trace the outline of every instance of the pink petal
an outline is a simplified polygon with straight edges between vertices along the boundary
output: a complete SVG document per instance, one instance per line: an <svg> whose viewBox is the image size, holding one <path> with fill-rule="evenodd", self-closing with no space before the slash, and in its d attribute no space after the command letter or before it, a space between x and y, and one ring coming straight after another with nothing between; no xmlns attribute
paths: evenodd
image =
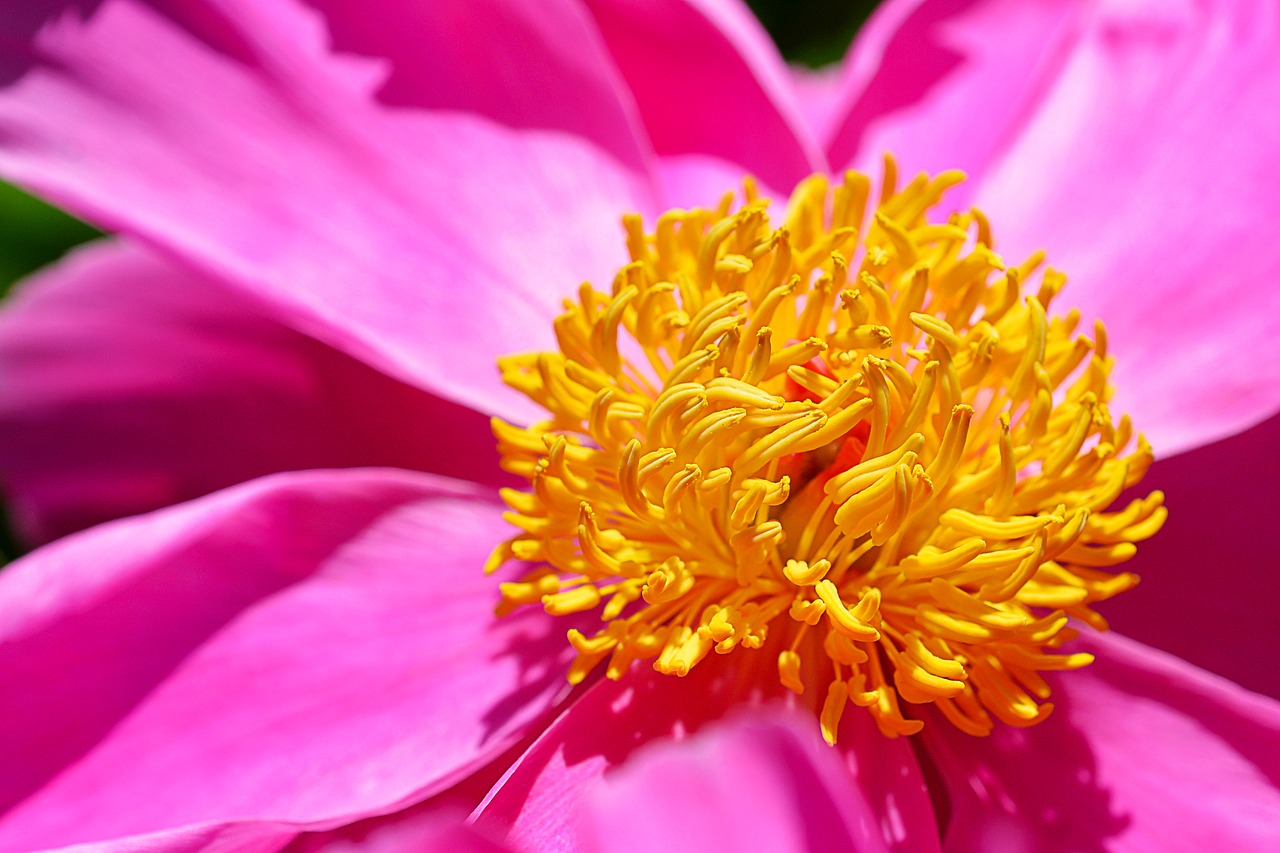
<svg viewBox="0 0 1280 853"><path fill-rule="evenodd" d="M740 194L747 174L741 166L734 162L716 157L698 154L661 156L655 164L655 173L663 192L664 203L670 207L688 208L699 207L713 207L729 192ZM757 180L756 184L762 196L784 203L789 193Z"/></svg>
<svg viewBox="0 0 1280 853"><path fill-rule="evenodd" d="M506 832L506 842L517 849L576 851L590 841L592 829L584 822L582 801L614 767L626 766L636 749L649 743L684 737L735 708L756 703L779 692L771 656L762 651L706 660L684 679L660 675L641 663L619 682L602 680L566 707L565 711L525 752L476 812L477 826L493 833ZM932 809L917 765L906 740L889 741L879 734L867 716L846 714L841 734L845 766L874 810L890 849L905 851L938 849ZM819 738L817 723L812 721L813 738Z"/></svg>
<svg viewBox="0 0 1280 853"><path fill-rule="evenodd" d="M806 129L791 90L787 70L768 37L744 5L732 0L585 0L634 97L656 152L662 157L696 155L724 160L755 176L768 186L786 192L809 173L826 170L825 160ZM703 199L701 204L714 204L719 196ZM718 192L735 188L732 183Z"/></svg>
<svg viewBox="0 0 1280 853"><path fill-rule="evenodd" d="M588 848L603 851L706 851L712 849L786 851L858 850L873 853L887 850L876 809L856 785L839 753L826 747L818 735L812 716L779 709L742 715L709 727L688 740L659 742L644 748L590 791L586 799L586 823L593 842Z"/></svg>
<svg viewBox="0 0 1280 853"><path fill-rule="evenodd" d="M1012 261L1042 247L1072 281L1058 303L1106 320L1117 359L1115 410L1130 412L1160 453L1169 454L1245 429L1280 408L1280 341L1268 320L1280 305L1276 289L1255 286L1280 271L1280 248L1261 224L1280 218L1274 152L1280 140L1273 104L1280 98L1280 29L1274 4L1261 0L1163 3L991 0L957 4L936 0L903 0L882 10L847 59L848 113L829 147L831 162L871 165L885 148L899 156L904 172L961 167L975 176L975 183L953 195L953 203L975 197L992 219L1000 250Z"/></svg>
<svg viewBox="0 0 1280 853"><path fill-rule="evenodd" d="M0 573L0 679L16 688L0 693L6 771L0 779L0 846L27 849L237 820L280 821L321 829L425 799L500 754L563 692L563 628L537 613L494 620L495 581L479 571L486 552L506 534L498 506L474 486L420 474L375 469L274 475L188 504L76 534L38 551Z"/></svg>
<svg viewBox="0 0 1280 853"><path fill-rule="evenodd" d="M824 140L832 166L876 168L883 151L893 152L905 174L958 168L981 176L1020 127L1026 113L1037 105L1042 90L1053 78L1071 44L1074 24L1085 5L1077 0L975 0L958 4L949 0L892 0L883 4L859 34L843 65L842 93Z"/></svg>
<svg viewBox="0 0 1280 853"><path fill-rule="evenodd" d="M924 853L940 850L939 821L934 800L911 740L907 738L889 739L881 734L868 713L859 708L848 707L842 719L837 748L865 800L870 803L878 819L880 832L889 849L895 853ZM818 732L815 709L810 711L814 733Z"/></svg>
<svg viewBox="0 0 1280 853"><path fill-rule="evenodd" d="M111 839L107 841L78 844L57 848L60 853L198 853L274 853L287 847L298 834L299 827L284 823L260 821L237 821L197 824Z"/></svg>
<svg viewBox="0 0 1280 853"><path fill-rule="evenodd" d="M59 848L66 853L235 853L273 853L282 849L292 853L463 853L503 853L509 849L493 841L464 823L466 812L415 808L402 813L370 819L328 831L300 832L305 826L277 822L245 821L198 824L126 837Z"/></svg>
<svg viewBox="0 0 1280 853"><path fill-rule="evenodd" d="M411 809L398 814L370 819L362 823L325 832L309 833L300 836L288 847L288 853L410 853L501 853L510 849L494 841L465 823L466 812L433 808L429 809Z"/></svg>
<svg viewBox="0 0 1280 853"><path fill-rule="evenodd" d="M1072 279L1061 300L1106 321L1117 360L1115 411L1129 411L1159 453L1173 453L1244 429L1280 409L1280 340L1274 319L1280 311L1280 291L1270 284L1280 273L1280 247L1272 224L1279 221L1280 141L1280 9L1271 0L1179 0L1156 3L1110 0L1091 5L1067 60L995 170L985 175L978 200L992 218L1000 248L1012 259L1040 246Z"/></svg>
<svg viewBox="0 0 1280 853"><path fill-rule="evenodd" d="M480 829L496 834L506 833L506 843L517 849L573 851L581 847L584 839L578 806L586 790L610 768L624 762L636 748L655 739L685 734L722 715L747 690L733 668L717 660L705 662L683 679L660 675L648 667L638 665L621 681L602 680L573 700L494 788L474 816Z"/></svg>
<svg viewBox="0 0 1280 853"><path fill-rule="evenodd" d="M46 541L96 523L190 499L254 477L283 470L380 465L427 470L493 483L499 467L484 416L399 382L274 321L239 293L130 243L92 244L23 285L0 312L0 372L6 380L0 403L0 476L15 524L28 542Z"/></svg>
<svg viewBox="0 0 1280 853"><path fill-rule="evenodd" d="M456 0L446 3L425 3L406 0L379 3L378 14L370 14L367 4L345 0L310 0L309 5L321 12L334 51L385 60L385 73L377 88L376 99L389 106L452 110L479 114L510 127L558 130L589 140L622 162L643 170L648 159L647 138L629 93L590 18L575 0L547 0L534 4L510 0ZM240 19L258 4L235 0L219 0Z"/></svg>
<svg viewBox="0 0 1280 853"><path fill-rule="evenodd" d="M843 104L845 80L847 73L844 67L835 65L814 69L796 65L789 69L791 89L801 116L813 138L824 141L830 134L834 123L844 117L836 112Z"/></svg>
<svg viewBox="0 0 1280 853"><path fill-rule="evenodd" d="M1155 464L1142 484L1165 492L1171 518L1158 535L1140 545L1136 559L1124 566L1142 576L1141 586L1104 604L1101 610L1117 631L1233 680L1247 688L1280 698L1280 671L1275 664L1276 640L1276 548L1272 513L1280 504L1280 417L1275 417L1242 434ZM1191 625L1214 626L1207 633L1187 628Z"/></svg>
<svg viewBox="0 0 1280 853"><path fill-rule="evenodd" d="M990 738L972 738L949 728L940 720L925 729L927 748L944 776L952 798L948 850L1272 850L1280 838L1280 706L1170 657L1114 635L1092 638L1082 645L1099 656L1092 666L1056 679L1055 698L1059 706L1048 721L1028 729L999 728Z"/></svg>
<svg viewBox="0 0 1280 853"><path fill-rule="evenodd" d="M651 210L650 179L585 140L557 131L516 131L466 113L387 108L367 92L382 65L328 54L316 16L281 0L260 32L256 13L240 23L200 4L201 14L151 9L137 0L106 0L85 14L69 12L37 22L0 12L0 26L17 45L5 63L9 85L0 92L0 171L103 226L140 236L209 275L250 291L285 311L290 323L400 378L473 407L516 415L530 410L499 384L493 359L500 353L547 346L560 300L586 278L607 283L626 257L619 216L630 209Z"/></svg>

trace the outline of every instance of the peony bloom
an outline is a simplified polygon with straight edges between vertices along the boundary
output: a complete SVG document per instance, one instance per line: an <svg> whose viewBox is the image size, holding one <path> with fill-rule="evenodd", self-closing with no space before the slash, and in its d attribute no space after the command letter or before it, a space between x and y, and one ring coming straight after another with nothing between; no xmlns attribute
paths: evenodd
<svg viewBox="0 0 1280 853"><path fill-rule="evenodd" d="M46 545L0 573L0 670L5 674L0 850L102 843L129 849L279 849L305 832L329 832L390 849L501 840L518 849L719 844L785 849L1167 849L1180 845L1268 849L1280 824L1280 712L1274 702L1135 641L1093 633L1070 649L1096 653L1092 666L1052 679L1057 711L1041 724L973 737L942 724L889 740L866 713L845 713L836 750L824 748L812 717L782 707L773 662L743 651L706 660L681 680L640 667L569 690L565 621L529 607L495 619L496 581L479 571L495 545L509 539L487 416L524 424L540 414L499 382L498 355L555 348L551 321L580 280L607 283L628 258L619 216L716 202L747 173L779 204L805 176L868 166L892 149L906 175L962 167L972 178L948 203L989 213L1002 255L1021 259L1042 246L1072 280L1061 299L1107 319L1117 392L1111 408L1131 413L1161 455L1193 451L1152 470L1151 482L1190 499L1180 539L1153 542L1133 623L1144 639L1275 693L1261 529L1276 425L1199 451L1193 449L1263 421L1277 409L1280 363L1269 278L1280 269L1273 104L1280 93L1280 23L1270 2L895 2L883 8L834 78L794 80L741 8L709 0L388 4L377 17L355 3L42 1L0 12L0 172L118 234L28 281L0 317L0 472L21 535ZM470 829L451 816L474 807Z"/></svg>

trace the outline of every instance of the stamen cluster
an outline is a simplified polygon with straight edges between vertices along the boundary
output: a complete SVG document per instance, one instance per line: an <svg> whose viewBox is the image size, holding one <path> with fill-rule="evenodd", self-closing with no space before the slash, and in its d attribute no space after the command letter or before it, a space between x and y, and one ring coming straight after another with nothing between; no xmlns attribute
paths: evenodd
<svg viewBox="0 0 1280 853"><path fill-rule="evenodd" d="M848 703L866 708L886 736L916 733L923 724L913 706L933 704L957 727L976 736L991 732L994 720L1021 727L1041 721L1053 710L1043 672L1086 666L1092 656L1056 652L1077 633L1070 620L1106 629L1093 605L1135 585L1136 576L1108 571L1159 529L1166 515L1159 492L1105 512L1153 461L1148 444L1108 411L1110 358L1102 325L1080 334L1078 312L1050 318L1046 311L1066 280L1036 257L1010 268L995 254L989 224L977 209L934 223L927 216L962 174L921 175L899 191L890 160L875 203L871 179L852 171L832 187L823 175L807 179L792 196L783 227L775 228L749 180L739 206L731 193L716 210L669 211L648 234L637 216L623 219L631 259L606 294L585 283L554 324L560 350L503 358L503 379L548 410L548 419L524 429L494 420L505 469L529 480L531 492L503 491L517 533L493 553L490 570L512 559L534 564L520 582L502 584L503 608L538 604L553 616L597 611L603 627L593 633L568 631L577 656L569 677L576 683L602 662L613 679L642 659L662 673L683 676L710 655L771 648L782 684L799 695L821 695L820 726L831 743Z"/></svg>

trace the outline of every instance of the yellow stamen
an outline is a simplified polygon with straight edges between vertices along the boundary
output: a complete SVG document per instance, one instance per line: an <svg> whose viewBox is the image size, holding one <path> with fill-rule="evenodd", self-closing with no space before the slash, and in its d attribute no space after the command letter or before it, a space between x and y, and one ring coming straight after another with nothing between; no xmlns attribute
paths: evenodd
<svg viewBox="0 0 1280 853"><path fill-rule="evenodd" d="M560 351L502 358L503 379L549 411L548 420L525 429L493 421L504 469L529 481L530 492L503 491L514 536L496 547L487 570L517 559L538 565L502 586L500 612L535 604L554 615L596 612L604 624L594 633L569 630L568 641L578 654L568 676L576 684L603 663L606 677L619 678L638 661L651 660L657 671L681 677L710 657L773 649L780 683L813 705L826 740L834 742L847 704L864 707L887 737L920 731L919 706L932 704L961 731L983 736L998 722L1030 726L1050 714L1049 687L1039 673L1085 667L1092 656L1057 652L1076 632L1068 618L1105 630L1106 622L1091 606L1135 585L1136 576L1111 572L1166 520L1160 492L1107 511L1151 464L1151 450L1124 417L1114 423L1107 406L1112 359L1102 326L1083 336L1078 313L1052 317L1046 310L1066 280L1037 256L1010 266L994 253L991 223L976 209L939 222L928 217L960 173L917 177L899 189L891 158L878 194L865 174L803 181L776 229L750 185L738 210L731 195L715 210L670 211L647 234L638 216L623 218L630 258L606 293L584 283L554 324Z"/></svg>

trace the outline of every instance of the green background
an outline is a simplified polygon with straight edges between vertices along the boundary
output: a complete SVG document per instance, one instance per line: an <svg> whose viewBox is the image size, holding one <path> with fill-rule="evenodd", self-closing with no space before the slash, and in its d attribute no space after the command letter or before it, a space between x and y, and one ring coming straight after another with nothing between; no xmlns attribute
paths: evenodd
<svg viewBox="0 0 1280 853"><path fill-rule="evenodd" d="M835 62L842 58L856 31L876 7L881 0L746 0L748 4L773 37L784 57L790 61L816 67Z"/></svg>

